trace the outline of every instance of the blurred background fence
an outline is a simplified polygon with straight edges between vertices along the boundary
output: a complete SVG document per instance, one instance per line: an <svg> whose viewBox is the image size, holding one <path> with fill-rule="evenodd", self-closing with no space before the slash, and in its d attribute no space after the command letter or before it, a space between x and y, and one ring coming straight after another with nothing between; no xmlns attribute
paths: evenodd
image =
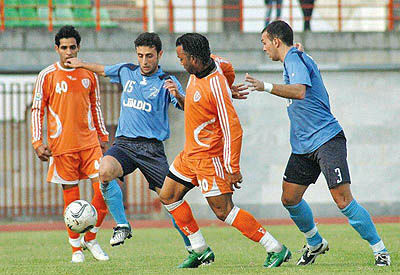
<svg viewBox="0 0 400 275"><path fill-rule="evenodd" d="M94 28L98 31L104 28L122 28L136 31L177 32L219 32L230 31L251 32L258 31L265 21L267 7L263 0L189 0L185 1L173 0L0 0L0 30L16 27L41 27L46 28L50 31L63 25L70 24L80 27ZM295 30L302 30L303 20L312 21L312 29L316 31L381 31L398 29L400 18L400 0L319 0L312 4L306 4L297 0L283 0L280 6L282 12L281 18L291 24ZM302 9L313 9L313 16L303 16Z"/></svg>

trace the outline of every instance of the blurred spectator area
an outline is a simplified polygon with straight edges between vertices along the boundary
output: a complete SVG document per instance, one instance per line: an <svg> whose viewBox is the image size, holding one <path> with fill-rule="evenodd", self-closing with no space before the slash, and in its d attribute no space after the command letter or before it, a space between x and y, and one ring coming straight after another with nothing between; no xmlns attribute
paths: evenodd
<svg viewBox="0 0 400 275"><path fill-rule="evenodd" d="M102 28L121 28L136 31L179 32L221 32L225 31L258 32L264 27L265 8L264 0L111 0L0 0L0 29L4 31L9 28L22 27L30 28L37 27L52 29L67 24L72 24L78 27L96 28L99 32ZM376 31L399 30L400 14L400 0L317 0L315 4L311 23L313 31ZM302 31L303 17L299 0L284 0L282 4L282 19L290 23L296 31Z"/></svg>

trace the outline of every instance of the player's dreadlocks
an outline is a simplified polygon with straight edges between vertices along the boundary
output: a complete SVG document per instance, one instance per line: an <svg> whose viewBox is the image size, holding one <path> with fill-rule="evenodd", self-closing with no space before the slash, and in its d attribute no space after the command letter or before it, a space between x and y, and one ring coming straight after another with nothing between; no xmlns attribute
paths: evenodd
<svg viewBox="0 0 400 275"><path fill-rule="evenodd" d="M182 46L183 50L188 54L193 56L194 57L199 59L203 65L206 65L210 63L210 54L211 54L210 50L209 43L206 37L200 34L196 33L186 33L178 38L176 41L176 46Z"/></svg>
<svg viewBox="0 0 400 275"><path fill-rule="evenodd" d="M60 39L67 38L75 38L76 42L78 46L80 45L81 37L79 33L75 28L74 26L70 25L65 25L59 30L55 37L55 44L58 46L60 46Z"/></svg>

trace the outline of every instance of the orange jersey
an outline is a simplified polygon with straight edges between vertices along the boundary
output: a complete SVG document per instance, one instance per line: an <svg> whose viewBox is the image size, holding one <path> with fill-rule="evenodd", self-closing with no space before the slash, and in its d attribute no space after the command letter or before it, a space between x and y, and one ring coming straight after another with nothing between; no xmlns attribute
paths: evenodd
<svg viewBox="0 0 400 275"><path fill-rule="evenodd" d="M227 60L221 57L211 54L211 58L219 65L222 70L222 72L227 79L230 88L231 88L234 82L235 78L235 73L232 63Z"/></svg>
<svg viewBox="0 0 400 275"><path fill-rule="evenodd" d="M98 136L103 141L108 141L108 136L100 106L100 96L98 78L96 74L84 69L63 69L58 62L41 71L38 76L33 94L32 113L32 124L31 128L32 132L32 144L35 149L43 144L42 137L43 119L46 108L47 111L47 139L53 156L85 150L99 145Z"/></svg>
<svg viewBox="0 0 400 275"><path fill-rule="evenodd" d="M223 156L223 164L227 172L231 173L235 173L240 171L239 163L242 140L242 130L239 119L232 103L230 88L226 78L223 74L221 68L216 64L217 68L214 72L203 78L198 78L194 75L190 76L186 92L184 114L185 112L185 135L186 139L185 144L184 151L187 156L192 159L202 159Z"/></svg>

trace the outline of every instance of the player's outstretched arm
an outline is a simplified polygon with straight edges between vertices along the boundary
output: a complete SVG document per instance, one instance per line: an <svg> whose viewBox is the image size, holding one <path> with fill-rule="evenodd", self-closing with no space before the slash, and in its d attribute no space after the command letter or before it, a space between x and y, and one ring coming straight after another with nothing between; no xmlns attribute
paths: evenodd
<svg viewBox="0 0 400 275"><path fill-rule="evenodd" d="M302 84L273 84L261 81L246 73L245 81L249 83L248 87L252 91L256 91L267 92L284 98L293 99L304 99L306 91L306 86Z"/></svg>
<svg viewBox="0 0 400 275"><path fill-rule="evenodd" d="M66 61L65 65L71 68L83 68L93 72L97 73L98 75L105 76L104 67L106 66L99 64L95 63L91 63L85 62L82 60L78 58L74 57L75 58L70 58Z"/></svg>

